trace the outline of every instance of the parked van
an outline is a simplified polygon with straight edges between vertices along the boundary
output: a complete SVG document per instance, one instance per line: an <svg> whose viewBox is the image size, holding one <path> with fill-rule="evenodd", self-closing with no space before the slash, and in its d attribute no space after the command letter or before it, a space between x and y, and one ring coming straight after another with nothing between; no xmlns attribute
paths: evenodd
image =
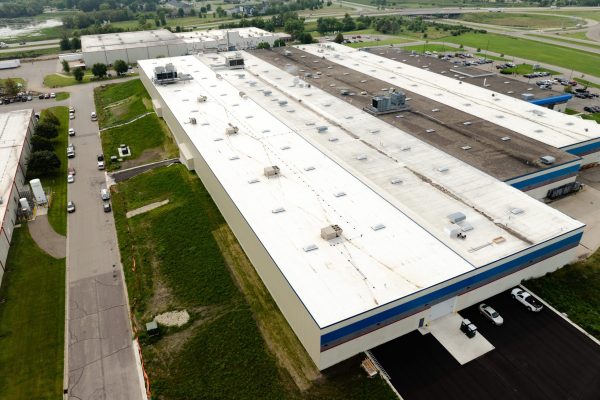
<svg viewBox="0 0 600 400"><path fill-rule="evenodd" d="M103 201L108 201L110 199L110 195L108 190L106 188L102 188L104 189L101 189L101 197Z"/></svg>

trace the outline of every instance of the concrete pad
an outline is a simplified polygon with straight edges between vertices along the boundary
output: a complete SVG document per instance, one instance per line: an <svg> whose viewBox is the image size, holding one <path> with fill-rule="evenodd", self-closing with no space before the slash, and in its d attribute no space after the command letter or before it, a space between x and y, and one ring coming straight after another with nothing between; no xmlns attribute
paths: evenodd
<svg viewBox="0 0 600 400"><path fill-rule="evenodd" d="M549 205L565 214L586 224L583 236L577 249L577 257L584 258L594 253L600 246L600 190L588 185L583 190L578 193L550 203Z"/></svg>
<svg viewBox="0 0 600 400"><path fill-rule="evenodd" d="M478 331L474 338L469 338L459 329L463 318L454 312L445 316L430 322L428 326L430 332L449 353L462 365L477 358L494 349L494 346L489 343Z"/></svg>
<svg viewBox="0 0 600 400"><path fill-rule="evenodd" d="M169 203L169 199L166 199L166 200L149 204L130 211L126 213L126 218L131 218L135 216L152 210L156 208L160 207Z"/></svg>

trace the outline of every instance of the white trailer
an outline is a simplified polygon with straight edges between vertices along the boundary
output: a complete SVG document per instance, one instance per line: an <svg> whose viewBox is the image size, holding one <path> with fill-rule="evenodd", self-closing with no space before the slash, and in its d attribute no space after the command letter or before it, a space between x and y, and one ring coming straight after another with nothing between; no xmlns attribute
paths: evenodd
<svg viewBox="0 0 600 400"><path fill-rule="evenodd" d="M35 200L37 204L45 204L47 203L47 199L40 180L38 179L32 179L29 183Z"/></svg>
<svg viewBox="0 0 600 400"><path fill-rule="evenodd" d="M0 69L7 69L18 68L20 65L20 60L16 59L11 59L13 60L6 60L0 61Z"/></svg>

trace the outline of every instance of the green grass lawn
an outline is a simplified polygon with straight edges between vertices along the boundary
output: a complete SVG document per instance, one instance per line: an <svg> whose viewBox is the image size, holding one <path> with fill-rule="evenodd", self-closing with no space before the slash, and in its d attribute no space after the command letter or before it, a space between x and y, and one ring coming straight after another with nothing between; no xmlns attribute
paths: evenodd
<svg viewBox="0 0 600 400"><path fill-rule="evenodd" d="M178 150L171 137L168 128L165 123L152 113L129 124L118 127L105 130L101 132L101 139L103 151L107 159L107 170L113 170L121 167L125 168L133 166L133 161L138 161L142 159L144 163L151 162L178 156ZM129 146L132 154L132 156L125 158L122 164L118 162L114 163L110 161L110 156L114 155L118 155L117 149L120 144L125 144Z"/></svg>
<svg viewBox="0 0 600 400"><path fill-rule="evenodd" d="M67 198L67 177L68 159L66 155L66 149L68 141L68 128L69 124L68 113L68 108L64 106L57 106L42 111L42 117L44 112L50 111L56 115L61 123L58 136L55 140L55 152L60 160L61 164L58 170L43 176L39 176L46 191L47 192L52 192L52 202L48 214L48 219L50 224L56 232L62 235L66 235L67 227L67 214L66 210ZM36 177L28 177L29 180Z"/></svg>
<svg viewBox="0 0 600 400"><path fill-rule="evenodd" d="M22 78L17 77L13 78L6 78L0 79L0 87L4 87L7 79L10 79L19 84L21 84L21 87L26 88L26 83L24 79Z"/></svg>
<svg viewBox="0 0 600 400"><path fill-rule="evenodd" d="M422 45L409 46L403 47L404 50L409 51L415 51L420 53L424 53L426 51L442 53L449 52L455 52L461 50L456 46L447 45L433 44L426 44Z"/></svg>
<svg viewBox="0 0 600 400"><path fill-rule="evenodd" d="M0 306L0 398L17 400L42 399L62 399L64 344L64 327L65 259L57 260L44 253L35 243L30 235L26 224L14 231L4 276L0 290L0 298L7 300Z"/></svg>
<svg viewBox="0 0 600 400"><path fill-rule="evenodd" d="M72 75L68 75L63 73L58 74L58 73L45 76L43 82L44 86L51 88L63 87L68 86L76 85L99 81L107 81L129 77L138 75L134 74L127 74L119 76L113 71L109 71L112 76L99 79L92 74L90 70L86 70L82 81L77 81Z"/></svg>
<svg viewBox="0 0 600 400"><path fill-rule="evenodd" d="M354 48L370 47L377 46L391 45L395 44L408 43L415 41L411 39L399 38L395 38L391 39L387 39L378 41L369 41L354 43L349 43L345 45Z"/></svg>
<svg viewBox="0 0 600 400"><path fill-rule="evenodd" d="M568 317L596 338L600 340L600 251L598 251L585 261L569 265L557 271L540 278L525 282L525 285L561 312L567 313Z"/></svg>
<svg viewBox="0 0 600 400"><path fill-rule="evenodd" d="M546 28L550 28L573 27L582 22L581 19L567 16L533 14L511 13L468 13L462 15L459 19L469 22L479 23L520 28L529 28L533 29Z"/></svg>
<svg viewBox="0 0 600 400"><path fill-rule="evenodd" d="M571 69L595 76L600 76L600 70L597 65L600 65L600 54L589 53L560 46L552 45L519 38L493 34L489 33L485 34L469 33L454 37L445 37L443 41L484 49L498 53L534 60Z"/></svg>
<svg viewBox="0 0 600 400"><path fill-rule="evenodd" d="M584 40L592 41L592 39L590 39L586 36L586 32L580 32L562 33L562 32L555 36L557 36L565 38L572 38Z"/></svg>
<svg viewBox="0 0 600 400"><path fill-rule="evenodd" d="M0 60L13 59L17 58L21 59L28 58L33 58L45 55L53 54L57 54L61 51L59 47L54 47L56 48L52 48L33 50L27 50L25 49L21 50L17 50L13 52L4 52L0 53Z"/></svg>
<svg viewBox="0 0 600 400"><path fill-rule="evenodd" d="M590 43L583 43L566 38L558 35L554 35L550 36L534 34L532 34L526 36L530 36L537 37L556 41L564 43L565 47L572 44L580 46L583 46L594 49L600 49L600 43L596 44Z"/></svg>
<svg viewBox="0 0 600 400"><path fill-rule="evenodd" d="M359 368L359 360L354 360L326 371L321 379L303 393L298 390L285 370L276 361L262 337L251 308L233 281L229 264L224 259L214 232L222 229L225 223L214 203L196 175L187 171L182 165L173 165L148 172L118 184L112 196L119 243L135 324L140 325L151 319L155 314L169 310L187 309L191 315L191 322L179 329L164 329L160 340L150 340L142 336L145 363L155 397L168 399L202 398L269 399L394 399L393 395L381 379L367 379ZM169 204L130 219L125 218L125 212L147 204L169 198Z"/></svg>
<svg viewBox="0 0 600 400"><path fill-rule="evenodd" d="M574 78L575 81L584 86L592 87L596 88L600 88L600 84L597 84L589 81L582 78Z"/></svg>
<svg viewBox="0 0 600 400"><path fill-rule="evenodd" d="M58 101L66 100L66 99L70 98L70 93L68 92L57 92L56 95L55 100Z"/></svg>
<svg viewBox="0 0 600 400"><path fill-rule="evenodd" d="M100 125L102 128L115 125L132 119L147 112L152 110L150 97L139 78L118 84L111 84L104 87L95 88L94 93L94 97Z"/></svg>

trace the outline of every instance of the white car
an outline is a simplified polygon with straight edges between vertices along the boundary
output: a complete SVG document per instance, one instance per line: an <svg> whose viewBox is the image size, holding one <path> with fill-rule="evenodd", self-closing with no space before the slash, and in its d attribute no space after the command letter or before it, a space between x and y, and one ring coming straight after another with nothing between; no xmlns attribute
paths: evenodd
<svg viewBox="0 0 600 400"><path fill-rule="evenodd" d="M543 306L537 299L530 294L524 290L520 288L514 288L511 292L512 298L516 299L520 302L529 310L533 312L538 312L542 310Z"/></svg>
<svg viewBox="0 0 600 400"><path fill-rule="evenodd" d="M69 113L73 113L75 112L75 108L72 106L70 106L69 109Z"/></svg>
<svg viewBox="0 0 600 400"><path fill-rule="evenodd" d="M50 98L56 98L56 94L53 92L51 93L50 94Z"/></svg>
<svg viewBox="0 0 600 400"><path fill-rule="evenodd" d="M69 136L73 136L75 135L75 131L74 128L69 128L68 133Z"/></svg>
<svg viewBox="0 0 600 400"><path fill-rule="evenodd" d="M67 212L70 213L75 212L75 205L73 201L69 201L67 204Z"/></svg>
<svg viewBox="0 0 600 400"><path fill-rule="evenodd" d="M74 175L69 174L67 178L67 182L70 183L74 183Z"/></svg>
<svg viewBox="0 0 600 400"><path fill-rule="evenodd" d="M478 308L481 314L492 322L493 324L498 326L503 324L503 319L496 310L495 310L490 306L484 303L481 303Z"/></svg>
<svg viewBox="0 0 600 400"><path fill-rule="evenodd" d="M104 170L105 168L105 166L104 161L98 161L97 166L98 164L98 169L100 170Z"/></svg>
<svg viewBox="0 0 600 400"><path fill-rule="evenodd" d="M70 113L69 115L69 119L71 120L75 119L75 115L74 113Z"/></svg>

